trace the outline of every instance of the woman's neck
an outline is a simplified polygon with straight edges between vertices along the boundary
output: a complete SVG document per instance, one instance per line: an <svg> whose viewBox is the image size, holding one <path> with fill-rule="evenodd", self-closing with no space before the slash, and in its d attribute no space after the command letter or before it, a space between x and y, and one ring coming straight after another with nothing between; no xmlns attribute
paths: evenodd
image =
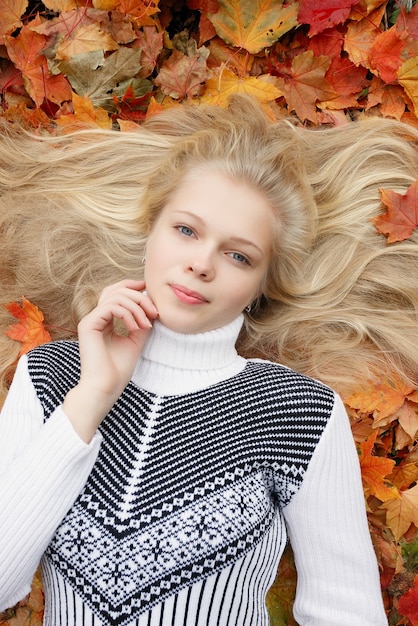
<svg viewBox="0 0 418 626"><path fill-rule="evenodd" d="M196 334L185 334L174 332L156 321L136 366L132 379L136 385L154 393L165 395L175 395L193 392L231 377L243 369L246 361L236 353L235 344L243 322L243 318L241 314L236 320L221 328Z"/></svg>

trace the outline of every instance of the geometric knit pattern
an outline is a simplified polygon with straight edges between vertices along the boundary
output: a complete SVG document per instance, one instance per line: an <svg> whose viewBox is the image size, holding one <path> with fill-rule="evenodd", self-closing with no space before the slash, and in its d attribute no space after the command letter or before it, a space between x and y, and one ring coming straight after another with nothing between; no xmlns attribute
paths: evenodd
<svg viewBox="0 0 418 626"><path fill-rule="evenodd" d="M160 396L141 389L131 381L99 428L103 439L98 457L84 488L58 528L45 555L100 619L110 626L127 624L140 614L178 591L227 567L252 550L268 533L301 485L310 461L330 416L334 403L334 392L320 383L274 363L249 361L240 373L208 388L183 395ZM29 372L47 419L79 379L79 356L77 342L54 342L37 348L28 355Z"/></svg>

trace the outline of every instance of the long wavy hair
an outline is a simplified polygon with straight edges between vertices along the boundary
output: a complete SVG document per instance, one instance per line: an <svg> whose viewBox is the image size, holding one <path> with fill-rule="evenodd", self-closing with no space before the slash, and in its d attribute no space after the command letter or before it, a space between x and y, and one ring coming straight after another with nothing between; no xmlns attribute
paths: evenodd
<svg viewBox="0 0 418 626"><path fill-rule="evenodd" d="M294 125L285 121L272 123L261 107L249 97L234 98L228 108L181 106L151 119L136 131L122 132L98 130L79 131L61 136L34 136L2 125L0 139L0 302L4 304L24 296L41 309L53 339L74 337L78 321L94 306L103 287L124 277L141 278L143 274L142 259L148 235L159 213L186 176L195 170L219 171L236 181L244 182L266 197L275 216L274 255L264 286L265 300L285 302L298 293L302 275L300 271L314 235L315 205L303 158L303 144ZM4 331L13 320L5 308L0 307L0 367L2 388L4 395L20 346L5 336ZM246 320L244 334L252 335L259 326L257 321L258 311Z"/></svg>
<svg viewBox="0 0 418 626"><path fill-rule="evenodd" d="M414 127L389 119L365 118L342 127L316 130L298 129L298 139L303 145L303 157L309 182L314 194L317 212L316 231L309 254L303 261L302 279L298 285L299 293L278 304L271 302L261 314L253 332L243 338L242 348L248 355L258 350L262 356L281 361L298 370L320 379L339 389L341 384L353 383L394 373L418 385L418 231L405 241L389 244L385 236L377 233L372 219L386 210L381 201L381 189L389 189L403 195L418 176L418 132Z"/></svg>

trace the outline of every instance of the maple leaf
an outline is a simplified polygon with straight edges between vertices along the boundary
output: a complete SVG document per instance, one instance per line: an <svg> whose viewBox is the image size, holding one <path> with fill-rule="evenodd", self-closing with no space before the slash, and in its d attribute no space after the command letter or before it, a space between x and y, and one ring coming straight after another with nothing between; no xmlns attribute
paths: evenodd
<svg viewBox="0 0 418 626"><path fill-rule="evenodd" d="M368 92L367 102L365 106L366 111L375 106L378 106L381 113L384 117L392 117L398 120L401 119L405 111L405 96L403 88L399 85L388 85L376 76L373 76Z"/></svg>
<svg viewBox="0 0 418 626"><path fill-rule="evenodd" d="M119 0L116 6L120 12L130 17L135 23L136 27L145 26L151 26L156 24L152 17L161 10L158 8L159 0Z"/></svg>
<svg viewBox="0 0 418 626"><path fill-rule="evenodd" d="M413 587L407 592L400 597L398 605L398 610L400 614L408 618L410 622L411 626L418 626L418 575L415 577Z"/></svg>
<svg viewBox="0 0 418 626"><path fill-rule="evenodd" d="M144 79L131 78L137 75L141 67L140 58L142 52L138 49L121 47L105 58L102 51L95 51L78 55L67 61L60 62L59 67L63 74L67 77L77 95L87 96L92 102L94 106L108 106L114 96L122 97L131 84L136 97L141 96L152 89L152 83Z"/></svg>
<svg viewBox="0 0 418 626"><path fill-rule="evenodd" d="M387 511L386 523L392 531L396 541L399 541L403 535L407 532L411 524L418 528L418 484L410 489L399 492L400 498L385 502L380 506Z"/></svg>
<svg viewBox="0 0 418 626"><path fill-rule="evenodd" d="M277 86L284 94L290 110L295 111L302 120L308 120L317 123L316 102L332 100L337 95L330 84L324 77L331 63L331 59L326 56L315 57L310 49L294 57L292 61L290 70L283 64L282 69L281 76L278 77Z"/></svg>
<svg viewBox="0 0 418 626"><path fill-rule="evenodd" d="M94 128L98 128L111 129L111 120L107 111L99 107L95 107L91 101L87 96L80 96L74 93L72 98L74 110L74 114L62 115L56 121L57 125L64 130L66 129L70 132L77 129Z"/></svg>
<svg viewBox="0 0 418 626"><path fill-rule="evenodd" d="M418 118L418 56L416 56L404 62L398 70L397 74L398 82L402 85L413 104L415 114Z"/></svg>
<svg viewBox="0 0 418 626"><path fill-rule="evenodd" d="M412 485L418 480L418 467L416 463L407 463L402 462L399 466L395 467L390 477L392 482L400 491L408 489Z"/></svg>
<svg viewBox="0 0 418 626"><path fill-rule="evenodd" d="M343 391L344 395L344 402L349 406L363 413L367 413L372 414L376 421L392 416L404 403L406 397L413 391L413 387L395 374L387 374L379 380L369 380L362 384L358 385L356 391L352 392L348 389Z"/></svg>
<svg viewBox="0 0 418 626"><path fill-rule="evenodd" d="M4 35L9 34L19 27L22 26L21 17L24 13L28 5L28 0L0 0L0 38Z"/></svg>
<svg viewBox="0 0 418 626"><path fill-rule="evenodd" d="M348 24L347 31L344 40L344 49L347 53L351 61L356 65L362 65L370 70L370 49L376 38L381 32L379 28L380 20L377 24L371 15L357 22L352 22Z"/></svg>
<svg viewBox="0 0 418 626"><path fill-rule="evenodd" d="M359 0L321 0L321 2L312 2L312 0L301 0L298 16L299 23L304 24L309 24L310 28L309 35L311 36L331 27L346 21L351 11L351 7L359 2Z"/></svg>
<svg viewBox="0 0 418 626"><path fill-rule="evenodd" d="M40 106L46 99L59 104L71 98L71 92L69 84L62 75L51 75L49 71L47 60L42 53L46 44L46 37L36 32L27 26L23 26L17 37L5 36L5 42L10 59L14 62L15 66L21 70L27 91L36 104ZM39 19L35 21L39 24Z"/></svg>
<svg viewBox="0 0 418 626"><path fill-rule="evenodd" d="M96 50L110 51L117 50L119 46L109 33L102 31L100 26L96 23L86 25L80 24L78 27L73 29L68 36L62 39L56 52L56 59L61 60L67 60L78 54L90 52Z"/></svg>
<svg viewBox="0 0 418 626"><path fill-rule="evenodd" d="M298 2L284 6L282 0L219 0L219 10L215 13L208 13L208 17L218 34L225 42L234 46L243 48L253 54L260 52L264 48L272 46L279 38L297 25Z"/></svg>
<svg viewBox="0 0 418 626"><path fill-rule="evenodd" d="M394 27L384 31L377 36L372 45L369 52L370 68L375 73L377 72L384 82L389 83L394 82L397 77L397 72L402 63L402 53L405 45L406 33L402 33Z"/></svg>
<svg viewBox="0 0 418 626"><path fill-rule="evenodd" d="M156 67L159 55L163 49L163 33L157 31L155 27L147 27L147 26L137 33L137 38L133 44L133 48L139 48L141 51L140 59L141 63L140 75L144 77L150 76Z"/></svg>
<svg viewBox="0 0 418 626"><path fill-rule="evenodd" d="M391 473L395 464L393 460L377 456L372 453L377 436L377 430L360 445L360 453L359 457L361 469L362 479L369 489L371 494L375 496L383 502L393 499L397 499L400 497L397 489L390 482L386 477Z"/></svg>
<svg viewBox="0 0 418 626"><path fill-rule="evenodd" d="M381 197L383 203L389 211L376 217L371 220L379 233L387 235L387 244L404 240L410 237L415 228L418 226L418 179L408 189L405 195L390 190L380 189Z"/></svg>
<svg viewBox="0 0 418 626"><path fill-rule="evenodd" d="M359 95L360 93L369 83L366 77L367 73L367 69L361 66L357 67L346 57L342 58L338 56L333 58L331 65L326 74L326 78L332 86L338 96L326 102L320 102L319 105L322 108L338 109L352 107L356 107L358 103L355 94Z"/></svg>
<svg viewBox="0 0 418 626"><path fill-rule="evenodd" d="M19 356L26 353L33 348L44 343L51 341L51 336L44 327L44 318L43 314L37 307L24 297L22 297L22 306L15 302L4 305L9 312L19 321L8 328L6 334L9 338L22 343Z"/></svg>
<svg viewBox="0 0 418 626"><path fill-rule="evenodd" d="M200 48L195 55L191 56L186 55L175 49L168 60L164 62L158 75L155 80L155 84L161 88L162 92L173 98L180 99L197 96L201 94L204 88L203 84L209 76L206 60L209 52L206 48Z"/></svg>
<svg viewBox="0 0 418 626"><path fill-rule="evenodd" d="M218 75L214 73L213 76L206 81L205 91L201 99L202 103L221 106L226 106L231 96L237 93L246 93L256 97L260 102L265 103L272 101L284 94L274 84L269 76L263 77L248 77L240 78L232 71L225 69Z"/></svg>

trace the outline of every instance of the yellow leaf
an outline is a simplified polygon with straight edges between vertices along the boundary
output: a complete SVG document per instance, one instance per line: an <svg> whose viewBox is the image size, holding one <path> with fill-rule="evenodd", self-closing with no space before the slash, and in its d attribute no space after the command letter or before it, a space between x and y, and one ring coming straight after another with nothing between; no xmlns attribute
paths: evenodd
<svg viewBox="0 0 418 626"><path fill-rule="evenodd" d="M60 60L68 60L78 54L101 50L108 51L115 50L119 47L110 34L100 30L98 23L86 24L88 25L81 24L65 37L61 41L57 49L56 58Z"/></svg>
<svg viewBox="0 0 418 626"><path fill-rule="evenodd" d="M386 521L393 533L396 541L398 541L407 531L412 523L418 528L418 484L412 488L406 491L400 492L400 498L396 500L392 500L383 504L381 508L386 509L387 513Z"/></svg>
<svg viewBox="0 0 418 626"><path fill-rule="evenodd" d="M418 117L418 56L412 57L414 58L409 59L402 64L397 73L398 81L404 88L407 94L413 103L415 115Z"/></svg>
<svg viewBox="0 0 418 626"><path fill-rule="evenodd" d="M202 103L221 106L226 106L231 96L236 93L246 93L255 96L263 103L270 102L283 95L281 91L271 82L272 77L252 77L240 78L232 71L225 69L218 76L214 76L206 81L205 92L200 100Z"/></svg>
<svg viewBox="0 0 418 626"><path fill-rule="evenodd" d="M107 112L100 107L94 107L92 101L86 96L79 96L74 93L73 96L73 100L74 114L67 115L63 115L55 121L59 127L70 132L77 129L96 128L98 127L106 129L111 129L112 122Z"/></svg>
<svg viewBox="0 0 418 626"><path fill-rule="evenodd" d="M208 17L212 23L219 37L229 44L244 48L250 53L255 54L264 48L272 46L282 35L298 25L297 18L299 7L298 1L283 7L283 0L218 0L219 10L215 13L208 13Z"/></svg>

